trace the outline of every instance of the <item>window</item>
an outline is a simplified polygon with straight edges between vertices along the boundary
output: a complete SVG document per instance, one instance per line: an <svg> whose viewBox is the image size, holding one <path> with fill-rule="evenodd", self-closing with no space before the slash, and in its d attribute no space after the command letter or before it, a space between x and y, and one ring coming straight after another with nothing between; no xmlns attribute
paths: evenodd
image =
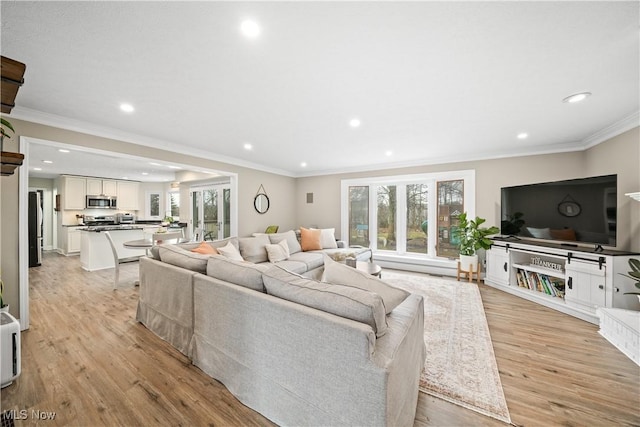
<svg viewBox="0 0 640 427"><path fill-rule="evenodd" d="M454 258L458 256L457 243L451 236L457 224L457 217L466 210L472 217L475 213L475 171L454 171L438 173L366 178L342 181L342 236L348 236L348 245L357 245L368 246L380 256L395 255L418 258Z"/></svg>
<svg viewBox="0 0 640 427"><path fill-rule="evenodd" d="M167 216L173 217L174 221L178 221L180 216L180 195L179 191L170 191L167 196L168 205L167 208Z"/></svg>
<svg viewBox="0 0 640 427"><path fill-rule="evenodd" d="M427 244L428 228L428 185L423 183L418 184L410 184L406 185L406 198L407 202L406 217L406 248L407 252L426 254L428 246Z"/></svg>
<svg viewBox="0 0 640 427"><path fill-rule="evenodd" d="M153 219L160 218L161 213L160 212L160 208L161 204L160 202L161 194L158 192L154 192L150 191L146 193L145 206L145 213L146 218Z"/></svg>
<svg viewBox="0 0 640 427"><path fill-rule="evenodd" d="M354 186L348 188L348 205L349 209L348 232L349 239L348 240L349 246L357 246L355 245L369 247L369 232L368 228L369 220L369 186Z"/></svg>

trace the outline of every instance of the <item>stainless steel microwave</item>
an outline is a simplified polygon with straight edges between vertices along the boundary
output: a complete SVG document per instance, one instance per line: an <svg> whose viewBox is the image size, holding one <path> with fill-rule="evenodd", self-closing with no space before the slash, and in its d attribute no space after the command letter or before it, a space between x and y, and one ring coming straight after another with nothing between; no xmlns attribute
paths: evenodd
<svg viewBox="0 0 640 427"><path fill-rule="evenodd" d="M86 195L86 209L117 209L117 198L114 196L92 195Z"/></svg>

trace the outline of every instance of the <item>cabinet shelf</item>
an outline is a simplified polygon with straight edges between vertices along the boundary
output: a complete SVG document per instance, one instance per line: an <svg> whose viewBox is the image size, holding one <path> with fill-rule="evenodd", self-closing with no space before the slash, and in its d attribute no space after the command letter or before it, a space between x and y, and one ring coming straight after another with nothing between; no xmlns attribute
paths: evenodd
<svg viewBox="0 0 640 427"><path fill-rule="evenodd" d="M1 176L8 176L13 174L16 168L22 165L25 156L21 153L8 152L2 151L0 155L1 161Z"/></svg>
<svg viewBox="0 0 640 427"><path fill-rule="evenodd" d="M630 258L638 258L640 254L630 252L610 250L601 251L580 247L564 248L552 244L547 247L539 243L517 242L496 242L487 252L487 263L485 284L598 325L597 309L601 307L640 311L640 304L636 298L631 298L624 293L634 291L634 282L621 274L627 271Z"/></svg>
<svg viewBox="0 0 640 427"><path fill-rule="evenodd" d="M563 271L548 269L541 267L536 266L529 264L522 264L516 263L512 265L513 267L549 276L556 277L564 279L565 275Z"/></svg>

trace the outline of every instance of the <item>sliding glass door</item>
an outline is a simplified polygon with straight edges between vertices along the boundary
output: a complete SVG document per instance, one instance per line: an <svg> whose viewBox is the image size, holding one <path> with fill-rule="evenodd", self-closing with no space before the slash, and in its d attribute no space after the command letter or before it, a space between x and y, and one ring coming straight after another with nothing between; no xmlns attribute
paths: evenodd
<svg viewBox="0 0 640 427"><path fill-rule="evenodd" d="M214 185L199 187L191 189L192 227L192 232L199 228L204 230L205 240L219 240L229 237L231 232L231 186L227 184Z"/></svg>

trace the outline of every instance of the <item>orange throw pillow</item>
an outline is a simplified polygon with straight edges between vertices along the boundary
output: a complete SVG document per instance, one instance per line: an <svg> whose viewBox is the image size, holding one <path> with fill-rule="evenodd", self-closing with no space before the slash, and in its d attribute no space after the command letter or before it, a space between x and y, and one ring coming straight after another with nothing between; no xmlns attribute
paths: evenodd
<svg viewBox="0 0 640 427"><path fill-rule="evenodd" d="M307 229L302 227L300 228L301 234L301 247L303 251L320 250L322 249L321 236L321 229Z"/></svg>
<svg viewBox="0 0 640 427"><path fill-rule="evenodd" d="M193 252L203 254L209 254L213 255L214 254L218 254L218 251L214 248L205 242L203 240L199 246L191 250Z"/></svg>

